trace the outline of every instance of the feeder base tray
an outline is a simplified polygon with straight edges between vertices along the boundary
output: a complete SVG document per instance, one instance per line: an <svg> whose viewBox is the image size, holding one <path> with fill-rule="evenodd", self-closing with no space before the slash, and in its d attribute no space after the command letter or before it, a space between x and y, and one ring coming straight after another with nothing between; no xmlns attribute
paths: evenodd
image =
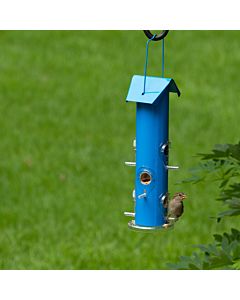
<svg viewBox="0 0 240 300"><path fill-rule="evenodd" d="M128 222L128 227L133 230L140 231L149 231L147 232L154 231L165 230L170 228L173 227L173 223L167 224L165 224L161 226L140 226L135 224L135 220L132 220Z"/></svg>

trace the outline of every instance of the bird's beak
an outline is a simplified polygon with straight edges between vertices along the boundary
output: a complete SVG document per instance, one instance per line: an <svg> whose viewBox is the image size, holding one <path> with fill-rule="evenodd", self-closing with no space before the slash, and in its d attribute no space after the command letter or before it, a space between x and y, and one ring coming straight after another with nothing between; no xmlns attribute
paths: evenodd
<svg viewBox="0 0 240 300"><path fill-rule="evenodd" d="M188 196L184 195L183 194L182 199L187 199L187 197Z"/></svg>

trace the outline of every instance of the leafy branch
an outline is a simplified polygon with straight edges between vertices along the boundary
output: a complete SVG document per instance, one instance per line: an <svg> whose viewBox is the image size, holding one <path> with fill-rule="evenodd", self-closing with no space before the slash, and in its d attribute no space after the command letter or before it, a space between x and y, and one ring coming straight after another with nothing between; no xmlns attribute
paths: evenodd
<svg viewBox="0 0 240 300"><path fill-rule="evenodd" d="M182 182L198 184L196 183L203 181L219 181L219 188L220 192L217 201L221 201L223 205L228 206L227 210L218 213L217 218L219 220L226 217L238 217L240 214L240 143L236 144L230 144L216 145L210 154L199 154L201 160L198 166L191 170L192 177ZM182 256L177 264L167 264L172 269L240 269L240 230L232 228L231 233L215 234L213 235L214 241L212 244L194 246L201 251L195 252L189 257L187 256Z"/></svg>
<svg viewBox="0 0 240 300"><path fill-rule="evenodd" d="M183 181L183 183L192 183L196 184L202 181L206 181L210 179L212 181L218 181L219 183L220 194L217 200L222 202L225 205L230 209L219 213L217 217L222 218L228 216L235 216L240 215L240 143L235 145L229 144L217 145L213 148L212 153L208 154L199 154L201 161L198 166L190 170L192 174L192 177L188 179Z"/></svg>

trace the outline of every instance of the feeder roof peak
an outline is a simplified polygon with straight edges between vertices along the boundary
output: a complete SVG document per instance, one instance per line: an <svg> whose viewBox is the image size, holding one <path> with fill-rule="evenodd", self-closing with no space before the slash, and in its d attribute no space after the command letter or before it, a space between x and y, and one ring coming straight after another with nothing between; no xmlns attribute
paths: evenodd
<svg viewBox="0 0 240 300"><path fill-rule="evenodd" d="M146 76L145 92L143 95L144 85L144 76L138 75L134 75L132 78L126 101L153 104L166 89L169 92L177 93L179 97L180 96L180 92L174 80L170 78L165 78L150 76Z"/></svg>

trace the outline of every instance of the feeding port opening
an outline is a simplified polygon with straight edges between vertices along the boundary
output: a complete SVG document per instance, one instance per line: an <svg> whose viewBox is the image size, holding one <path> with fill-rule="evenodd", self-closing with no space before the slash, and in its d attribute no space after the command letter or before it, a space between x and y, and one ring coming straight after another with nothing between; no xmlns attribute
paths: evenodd
<svg viewBox="0 0 240 300"><path fill-rule="evenodd" d="M161 151L163 152L166 157L168 157L169 153L169 143L167 143L163 144L163 146L161 147Z"/></svg>
<svg viewBox="0 0 240 300"><path fill-rule="evenodd" d="M151 175L147 172L142 172L140 175L140 180L142 184L146 185L150 184L152 180Z"/></svg>
<svg viewBox="0 0 240 300"><path fill-rule="evenodd" d="M162 203L164 208L168 208L169 197L167 192L161 199L162 199Z"/></svg>

